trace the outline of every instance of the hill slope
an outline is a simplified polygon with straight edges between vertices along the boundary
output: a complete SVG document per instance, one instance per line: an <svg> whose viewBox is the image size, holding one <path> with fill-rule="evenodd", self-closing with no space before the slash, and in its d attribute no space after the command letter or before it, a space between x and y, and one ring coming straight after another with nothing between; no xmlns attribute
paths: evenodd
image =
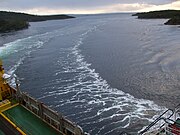
<svg viewBox="0 0 180 135"><path fill-rule="evenodd" d="M171 19L169 20L164 24L169 25L180 25L180 10L163 10L161 11L155 11L140 13L133 14L133 16L138 16L138 19Z"/></svg>
<svg viewBox="0 0 180 135"><path fill-rule="evenodd" d="M74 17L66 15L43 15L45 16L32 15L23 13L9 12L4 11L0 11L0 20L21 20L31 22L41 21L52 20L63 19L67 19L74 18Z"/></svg>
<svg viewBox="0 0 180 135"><path fill-rule="evenodd" d="M4 11L0 11L0 30L1 34L3 32L8 32L14 30L18 30L26 28L28 28L29 24L28 22L32 22L43 21L50 20L67 19L74 18L74 17L66 15L46 15L42 16L26 14L24 13L8 12Z"/></svg>
<svg viewBox="0 0 180 135"><path fill-rule="evenodd" d="M29 23L25 21L19 20L0 20L0 33L5 32L15 31L27 28L29 27Z"/></svg>

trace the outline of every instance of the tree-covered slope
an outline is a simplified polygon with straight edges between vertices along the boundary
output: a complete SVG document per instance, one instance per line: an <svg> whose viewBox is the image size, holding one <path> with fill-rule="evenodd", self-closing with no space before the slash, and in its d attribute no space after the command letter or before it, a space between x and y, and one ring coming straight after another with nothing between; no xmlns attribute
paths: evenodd
<svg viewBox="0 0 180 135"><path fill-rule="evenodd" d="M0 32L6 32L19 30L23 29L28 28L29 24L28 22L20 20L0 20Z"/></svg>
<svg viewBox="0 0 180 135"><path fill-rule="evenodd" d="M138 19L171 19L169 20L164 24L169 25L180 25L180 10L163 10L161 11L156 11L146 12L133 14L133 16L138 16Z"/></svg>
<svg viewBox="0 0 180 135"><path fill-rule="evenodd" d="M156 11L146 12L133 14L133 16L138 16L139 19L157 19L155 18L160 19L168 19L176 16L180 16L180 10L164 10L160 11Z"/></svg>
<svg viewBox="0 0 180 135"><path fill-rule="evenodd" d="M33 15L22 13L10 12L4 11L0 11L0 33L5 32L7 32L15 30L20 30L26 28L28 28L29 24L28 22L32 22L43 21L50 20L67 19L74 18L74 17L66 15L47 15L43 16Z"/></svg>
<svg viewBox="0 0 180 135"><path fill-rule="evenodd" d="M165 21L165 25L180 25L180 17L174 17L170 19L166 22Z"/></svg>
<svg viewBox="0 0 180 135"><path fill-rule="evenodd" d="M9 12L4 11L0 11L0 20L22 20L30 22L41 21L51 20L64 19L74 18L74 17L66 15L43 15L45 16L32 15L23 13Z"/></svg>

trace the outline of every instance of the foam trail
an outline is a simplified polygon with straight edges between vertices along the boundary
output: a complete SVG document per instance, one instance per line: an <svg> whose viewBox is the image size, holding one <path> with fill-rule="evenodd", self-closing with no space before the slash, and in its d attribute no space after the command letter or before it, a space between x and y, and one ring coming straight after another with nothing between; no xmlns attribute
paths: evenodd
<svg viewBox="0 0 180 135"><path fill-rule="evenodd" d="M5 62L6 60L6 59L10 60L12 56L13 61L14 60L12 64L12 62L8 65L14 65L10 67L9 66L7 73L12 76L10 77L13 79L9 80L9 82L11 85L15 86L15 82L13 76L20 65L22 65L26 58L30 56L32 52L36 51L37 50L46 44L49 40L58 36L60 36L64 34L68 34L68 32L62 34L62 32L58 30L55 30L55 31L43 33L44 34L40 34L21 39L18 39L12 42L4 44L4 45L0 47L0 58L2 58Z"/></svg>
<svg viewBox="0 0 180 135"><path fill-rule="evenodd" d="M58 70L54 71L54 76L56 79L49 82L48 87L44 85L44 89L52 91L44 93L39 99L55 97L55 107L61 111L63 111L67 116L72 118L85 128L90 134L98 135L102 135L104 134L108 135L112 135L125 128L128 128L135 125L134 121L140 120L143 122L152 121L152 117L160 112L166 108L158 106L151 101L142 99L138 99L120 90L110 87L107 81L101 78L99 74L95 72L95 69L91 69L90 64L85 61L84 57L81 53L80 47L88 36L88 34L95 32L99 26L96 26L92 28L81 34L74 47L73 48L63 49L60 50L60 54L67 54L63 57L60 57L56 63L59 68ZM69 111L70 108L75 111ZM109 131L105 131L109 128Z"/></svg>

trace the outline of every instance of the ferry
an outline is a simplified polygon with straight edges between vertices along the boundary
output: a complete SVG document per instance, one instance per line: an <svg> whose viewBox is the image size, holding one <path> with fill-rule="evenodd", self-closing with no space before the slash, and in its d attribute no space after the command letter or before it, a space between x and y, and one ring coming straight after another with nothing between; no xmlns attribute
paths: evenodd
<svg viewBox="0 0 180 135"><path fill-rule="evenodd" d="M71 121L66 118L61 114L51 109L47 106L41 102L35 99L26 93L20 91L18 84L16 80L16 88L10 86L4 76L4 70L2 61L0 59L0 135L83 135L85 134L81 127L75 123Z"/></svg>

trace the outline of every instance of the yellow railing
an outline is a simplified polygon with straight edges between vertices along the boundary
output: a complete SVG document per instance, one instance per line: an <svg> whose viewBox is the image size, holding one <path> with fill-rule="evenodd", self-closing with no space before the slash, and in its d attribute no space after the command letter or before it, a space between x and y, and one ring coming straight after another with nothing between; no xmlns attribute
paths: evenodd
<svg viewBox="0 0 180 135"><path fill-rule="evenodd" d="M19 132L23 135L26 135L26 133L25 133L15 124L7 117L2 113L0 113L1 116L9 123Z"/></svg>

